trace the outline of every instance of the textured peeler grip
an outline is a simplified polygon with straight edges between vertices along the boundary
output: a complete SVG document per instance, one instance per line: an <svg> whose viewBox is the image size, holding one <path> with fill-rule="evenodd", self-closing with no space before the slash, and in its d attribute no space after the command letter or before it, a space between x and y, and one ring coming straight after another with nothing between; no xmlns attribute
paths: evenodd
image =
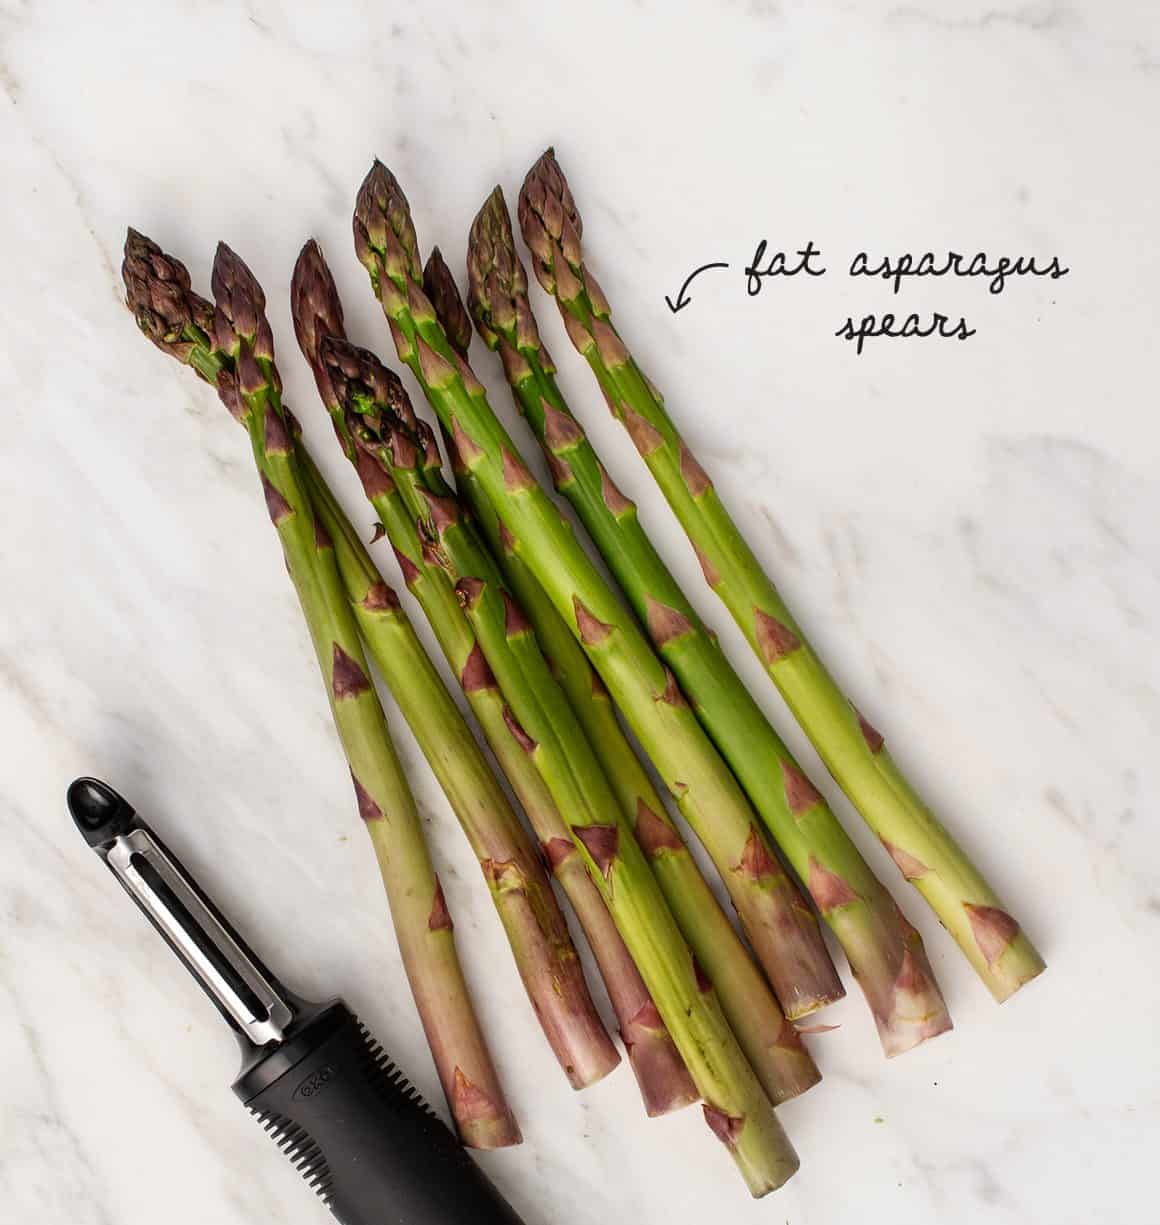
<svg viewBox="0 0 1160 1225"><path fill-rule="evenodd" d="M233 1088L343 1225L521 1225L520 1219L440 1120L385 1055L378 1044L346 1006L336 1001L314 1018L293 1040L245 1070Z"/></svg>

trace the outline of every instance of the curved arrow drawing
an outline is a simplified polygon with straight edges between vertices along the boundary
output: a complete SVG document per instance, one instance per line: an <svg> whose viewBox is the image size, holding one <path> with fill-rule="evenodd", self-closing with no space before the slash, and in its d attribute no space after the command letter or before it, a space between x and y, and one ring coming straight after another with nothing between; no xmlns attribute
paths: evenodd
<svg viewBox="0 0 1160 1225"><path fill-rule="evenodd" d="M687 295L687 291L693 280L703 272L710 269L730 267L727 262L711 262L697 268L687 277L682 285L675 301L665 294L665 300L672 313L676 314L692 301Z"/></svg>

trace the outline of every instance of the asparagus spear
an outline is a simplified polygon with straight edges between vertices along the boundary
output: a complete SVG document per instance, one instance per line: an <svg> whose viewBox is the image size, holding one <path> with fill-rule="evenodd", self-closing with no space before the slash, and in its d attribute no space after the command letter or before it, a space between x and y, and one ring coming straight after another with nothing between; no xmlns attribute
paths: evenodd
<svg viewBox="0 0 1160 1225"><path fill-rule="evenodd" d="M502 191L497 187L472 223L468 255L470 312L485 343L499 354L518 406L543 448L559 489L577 512L656 646L693 702L696 713L733 770L798 876L810 885L819 908L842 945L871 1008L885 1052L893 1056L951 1026L919 935L905 918L763 714L657 552L637 516L635 505L619 492L554 381L554 367L539 336ZM846 893L825 887L833 879L847 884Z"/></svg>
<svg viewBox="0 0 1160 1225"><path fill-rule="evenodd" d="M216 307L192 292L186 268L132 229L127 236L123 269L128 304L144 334L215 387L229 410L248 430L269 513L278 533L322 671L335 722L350 767L359 808L377 854L406 972L451 1111L464 1143L489 1149L520 1142L519 1130L505 1100L470 1000L455 949L452 922L426 846L419 817L393 746L379 700L369 680L361 642L333 557L302 487L289 418L283 406L263 294L249 270L227 246L219 246L212 275Z"/></svg>
<svg viewBox="0 0 1160 1225"><path fill-rule="evenodd" d="M797 985L789 1006L796 1014L840 997L842 989L822 941L818 923L772 851L736 781L699 726L676 683L575 538L555 506L531 476L512 441L488 405L477 379L450 345L423 290L415 234L406 199L387 168L377 161L360 189L354 222L356 249L384 309L399 354L419 380L443 427L452 433L465 466L475 472L537 578L582 643L722 875L750 940L772 981L785 971Z"/></svg>
<svg viewBox="0 0 1160 1225"><path fill-rule="evenodd" d="M336 287L317 242L306 243L297 261L291 287L291 308L300 348L311 366L321 398L330 413L343 450L357 467L414 595L418 598L485 734L532 823L547 862L574 907L587 936L608 991L648 1114L659 1115L690 1102L691 1081L638 972L531 757L513 731L513 720L437 555L426 546L386 464L368 450L356 448L331 376L321 358L320 347L325 337L344 339L343 311ZM392 393L389 374L376 362L371 376Z"/></svg>
<svg viewBox="0 0 1160 1225"><path fill-rule="evenodd" d="M781 1013L769 987L716 900L619 725L608 694L580 646L515 549L479 483L458 459L453 440L445 436L458 488L502 568L508 584L530 620L541 645L619 799L622 811L646 854L677 923L718 994L724 1013L769 1097L777 1105L818 1083L820 1073L802 1045L798 1032ZM472 329L447 266L435 248L424 269L424 285L452 345L465 359Z"/></svg>
<svg viewBox="0 0 1160 1225"><path fill-rule="evenodd" d="M331 380L347 410L348 427L362 448L371 452L390 474L429 551L453 583L462 605L464 589L478 591L467 612L486 660L513 710L512 731L536 764L554 797L562 793L553 776L569 769L581 768L602 812L617 807L596 758L542 657L517 605L503 589L497 567L462 514L452 491L441 478L434 438L410 437L380 395L389 395L397 413L415 420L401 385L371 354L329 337L321 347ZM699 1095L654 1006L637 1019L631 1049L642 1064L649 1113L664 1113L695 1101ZM532 745L521 729L520 718L527 708L529 686L553 722L559 743L567 747L568 758L560 759L556 739Z"/></svg>
<svg viewBox="0 0 1160 1225"><path fill-rule="evenodd" d="M542 772L584 855L614 917L653 993L660 1013L682 1045L682 1053L701 1073L700 1088L709 1095L715 1111L757 1123L743 1152L744 1135L738 1135L736 1153L755 1191L770 1189L787 1175L791 1158L766 1102L739 1052L730 1060L731 1035L708 994L702 1000L691 959L661 904L658 911L642 891L655 887L639 849L623 847L615 858L609 846L632 837L619 827L616 801L601 794L603 779L593 757L568 751L576 742L557 726L550 696L555 685L533 643L514 605L480 578L465 578L455 587L487 660L512 708L509 717L513 733L533 758L553 763ZM346 428L360 449L380 461L412 515L427 515L421 535L429 556L439 556L444 570L459 573L453 559L472 555L468 533L451 498L431 497L425 503L419 485L418 446L398 428L402 388L372 356L330 336L319 345L328 383L345 409ZM476 556L473 568L486 569ZM637 920L626 927L626 914Z"/></svg>
<svg viewBox="0 0 1160 1225"><path fill-rule="evenodd" d="M1044 962L989 885L894 764L881 736L846 698L811 647L664 408L661 397L637 366L611 323L609 304L582 260L580 217L551 149L530 170L520 195L519 218L541 285L556 298L572 341L590 364L614 414L622 421L694 546L708 582L728 608L832 774L882 842L906 879L918 888L998 1001L1002 1001L1044 969ZM858 884L839 875L825 886L837 896L859 895Z"/></svg>
<svg viewBox="0 0 1160 1225"><path fill-rule="evenodd" d="M620 1062L590 997L577 953L541 862L467 726L401 608L306 452L297 450L305 490L334 549L338 567L362 637L449 800L471 844L508 937L523 982L545 1035L573 1087L579 1089L597 1082Z"/></svg>
<svg viewBox="0 0 1160 1225"><path fill-rule="evenodd" d="M611 798L603 794L600 772L587 770L582 759L569 759L567 740L555 718L568 706L549 711L542 700L551 679L538 652L531 649L534 639L529 624L510 614L500 621L489 607L489 583L469 578L457 586L468 615L484 642L494 634L505 635L516 675L500 676L501 683L516 695L513 705L533 753L548 750L568 767L546 777L615 919L704 1098L706 1120L730 1148L754 1196L779 1187L796 1169L797 1159L720 1009L710 982L700 976L630 827Z"/></svg>
<svg viewBox="0 0 1160 1225"><path fill-rule="evenodd" d="M470 373L448 344L420 285L421 270L406 202L387 169L377 162L359 196L355 222L356 245L386 310L400 354L416 374L445 427L454 435L462 460L478 472L491 500L504 507L503 517L522 546L534 540L532 552L548 563L537 577L547 590L549 568L565 579L556 592L592 643L621 688L621 677L636 677L635 713L659 711L650 731L681 737L687 711L642 638L644 656L618 651L608 619L625 616L550 502L518 459L514 445L491 414L479 421L464 380ZM773 1190L791 1176L799 1163L767 1099L728 1027L709 983L695 973L693 961L627 822L593 802L581 770L548 780L566 821L705 1103L705 1118L728 1149L754 1196ZM550 719L537 709L536 692L528 688L522 727L539 744L557 736ZM593 602L572 610L569 574L584 576L586 566L600 591L586 593ZM685 755L682 760L689 782L679 779L686 793L701 797L703 777L714 773ZM722 763L721 800L728 803L730 786L745 805ZM745 873L745 878L758 886L769 874Z"/></svg>

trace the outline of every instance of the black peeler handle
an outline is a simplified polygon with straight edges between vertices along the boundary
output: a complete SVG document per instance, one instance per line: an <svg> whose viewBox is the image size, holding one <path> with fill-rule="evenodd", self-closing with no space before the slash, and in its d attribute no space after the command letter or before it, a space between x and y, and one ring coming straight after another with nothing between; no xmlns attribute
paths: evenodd
<svg viewBox="0 0 1160 1225"><path fill-rule="evenodd" d="M517 1215L341 999L315 1004L287 990L249 946L165 844L114 789L99 779L81 778L68 788L68 806L79 830L204 989L238 1038L244 1064L233 1088L343 1225L522 1225Z"/></svg>
<svg viewBox="0 0 1160 1225"><path fill-rule="evenodd" d="M324 1007L297 1035L244 1071L232 1087L344 1225L520 1225L520 1219L450 1132L385 1055L379 1045L341 1000Z"/></svg>

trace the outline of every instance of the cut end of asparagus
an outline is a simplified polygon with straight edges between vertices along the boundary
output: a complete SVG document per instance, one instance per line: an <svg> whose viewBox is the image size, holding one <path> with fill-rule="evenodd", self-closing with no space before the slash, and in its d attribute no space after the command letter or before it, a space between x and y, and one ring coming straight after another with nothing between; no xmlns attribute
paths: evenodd
<svg viewBox="0 0 1160 1225"><path fill-rule="evenodd" d="M887 1058L891 1058L952 1029L953 1025L923 949L920 945L905 952L901 968L890 992L888 1010L880 1016L875 1014L880 1040Z"/></svg>
<svg viewBox="0 0 1160 1225"><path fill-rule="evenodd" d="M488 1150L522 1144L522 1136L514 1117L504 1103L497 1103L482 1089L470 1081L460 1068L456 1066L449 1102L461 1140L466 1146L482 1150Z"/></svg>
<svg viewBox="0 0 1160 1225"><path fill-rule="evenodd" d="M706 1124L731 1154L738 1165L754 1198L760 1198L778 1189L796 1173L801 1164L797 1155L781 1131L776 1119L771 1118L765 1130L774 1134L780 1142L781 1153L776 1161L750 1161L746 1150L755 1140L752 1131L754 1124L746 1118L732 1115L706 1100L702 1107Z"/></svg>
<svg viewBox="0 0 1160 1225"><path fill-rule="evenodd" d="M470 344L472 332L471 322L452 274L438 247L434 247L428 259L423 273L423 286L451 346L462 357L466 357Z"/></svg>
<svg viewBox="0 0 1160 1225"><path fill-rule="evenodd" d="M1015 919L999 907L964 903L974 944L986 965L986 982L995 1000L1002 1003L1046 968L1045 962L1021 930Z"/></svg>
<svg viewBox="0 0 1160 1225"><path fill-rule="evenodd" d="M843 906L832 913L832 923L873 1015L884 1054L890 1059L954 1027L934 975L920 935L884 890L872 905Z"/></svg>
<svg viewBox="0 0 1160 1225"><path fill-rule="evenodd" d="M633 1016L621 1025L621 1035L649 1117L658 1117L686 1107L699 1100L700 1095L652 999L647 998Z"/></svg>

